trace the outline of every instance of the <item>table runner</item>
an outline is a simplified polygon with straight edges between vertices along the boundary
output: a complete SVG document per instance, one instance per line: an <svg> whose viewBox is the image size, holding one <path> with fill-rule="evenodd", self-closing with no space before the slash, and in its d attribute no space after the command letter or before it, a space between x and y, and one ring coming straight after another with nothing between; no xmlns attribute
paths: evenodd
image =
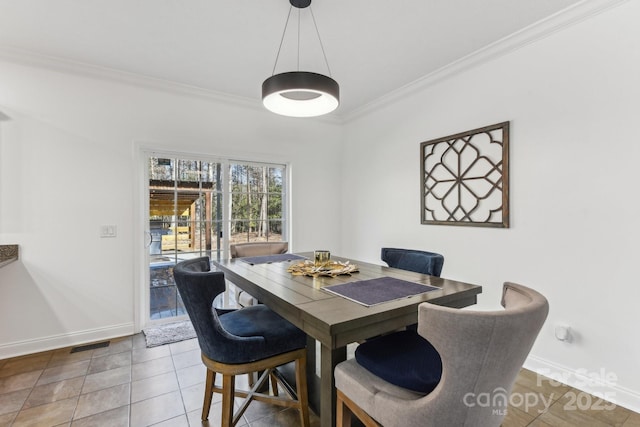
<svg viewBox="0 0 640 427"><path fill-rule="evenodd" d="M390 277L379 278L348 283L326 286L322 289L366 306L371 306L416 295L427 292L440 289L436 287L403 280Z"/></svg>
<svg viewBox="0 0 640 427"><path fill-rule="evenodd" d="M270 255L250 257L237 258L244 262L248 263L252 265L278 262L289 261L301 259L305 259L307 258L298 255L292 254L278 254L274 255Z"/></svg>

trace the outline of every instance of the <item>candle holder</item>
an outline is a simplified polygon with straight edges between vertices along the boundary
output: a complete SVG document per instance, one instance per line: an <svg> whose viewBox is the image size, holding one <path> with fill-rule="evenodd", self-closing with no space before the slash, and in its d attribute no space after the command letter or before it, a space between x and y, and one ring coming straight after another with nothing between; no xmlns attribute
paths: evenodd
<svg viewBox="0 0 640 427"><path fill-rule="evenodd" d="M314 252L314 263L315 267L323 267L329 263L330 259L330 251L326 250L317 250L315 251Z"/></svg>

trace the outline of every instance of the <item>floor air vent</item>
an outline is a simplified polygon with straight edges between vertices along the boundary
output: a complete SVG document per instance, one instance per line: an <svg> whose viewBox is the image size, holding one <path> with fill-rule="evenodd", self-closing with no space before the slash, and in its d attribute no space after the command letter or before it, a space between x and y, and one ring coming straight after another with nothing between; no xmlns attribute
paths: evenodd
<svg viewBox="0 0 640 427"><path fill-rule="evenodd" d="M110 343L110 341L105 341L103 342L95 343L81 346L73 347L70 352L70 353L74 353L79 352L101 348L108 347Z"/></svg>

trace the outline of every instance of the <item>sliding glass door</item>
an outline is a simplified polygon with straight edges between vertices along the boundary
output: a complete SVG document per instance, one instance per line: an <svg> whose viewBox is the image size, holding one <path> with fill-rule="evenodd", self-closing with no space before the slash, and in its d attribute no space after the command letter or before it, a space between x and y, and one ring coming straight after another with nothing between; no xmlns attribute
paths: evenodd
<svg viewBox="0 0 640 427"><path fill-rule="evenodd" d="M173 279L173 266L183 260L207 255L214 258L227 256L229 244L257 241L282 241L287 239L287 219L286 165L280 165L219 160L188 159L186 155L179 157L159 154L147 154L146 159L146 184L148 205L146 258L148 262L148 284L144 293L148 301L148 319L145 323L165 322L185 317L186 313Z"/></svg>
<svg viewBox="0 0 640 427"><path fill-rule="evenodd" d="M149 241L149 315L151 320L170 318L186 315L185 310L173 280L172 270L174 265L182 260L205 255L218 254L222 247L222 163L215 162L156 157L148 157Z"/></svg>

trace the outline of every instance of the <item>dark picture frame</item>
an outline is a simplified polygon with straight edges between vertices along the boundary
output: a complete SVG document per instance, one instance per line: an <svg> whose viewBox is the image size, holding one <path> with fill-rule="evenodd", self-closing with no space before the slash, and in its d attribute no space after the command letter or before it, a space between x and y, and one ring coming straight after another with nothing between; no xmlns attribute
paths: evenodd
<svg viewBox="0 0 640 427"><path fill-rule="evenodd" d="M509 150L510 122L506 121L492 125L420 143L421 211L421 224L453 225L504 228L509 228Z"/></svg>

